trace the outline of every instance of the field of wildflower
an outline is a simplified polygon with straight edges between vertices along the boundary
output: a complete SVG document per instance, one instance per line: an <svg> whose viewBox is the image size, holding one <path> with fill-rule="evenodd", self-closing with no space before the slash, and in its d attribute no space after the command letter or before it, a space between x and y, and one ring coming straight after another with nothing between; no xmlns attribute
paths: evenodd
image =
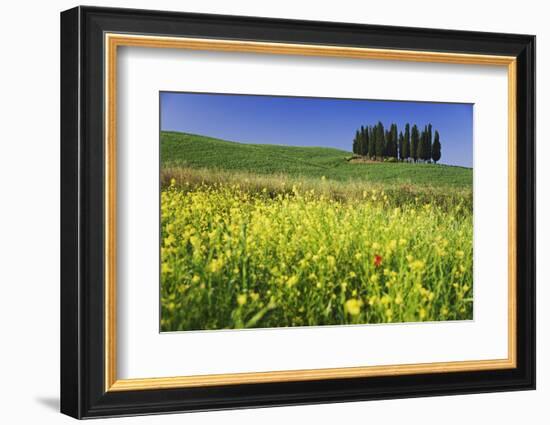
<svg viewBox="0 0 550 425"><path fill-rule="evenodd" d="M306 178L217 172L183 168L163 169L161 200L161 331L172 331L381 323L473 319L473 222L471 189L446 187L438 191L428 186L422 188L391 184L369 185L335 181L324 177Z"/></svg>

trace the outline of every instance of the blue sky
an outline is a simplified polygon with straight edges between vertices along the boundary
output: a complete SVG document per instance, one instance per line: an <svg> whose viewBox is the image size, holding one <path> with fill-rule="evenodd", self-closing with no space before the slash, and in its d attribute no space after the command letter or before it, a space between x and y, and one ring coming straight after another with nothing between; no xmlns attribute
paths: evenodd
<svg viewBox="0 0 550 425"><path fill-rule="evenodd" d="M320 98L190 93L160 92L161 130L179 131L209 136L243 143L276 144L296 146L317 146L332 147L350 151L356 129L363 125L372 125L380 121L387 127L392 123L396 123L399 130L404 130L406 122L417 124L421 130L427 123L432 123L434 129L439 131L442 144L442 156L440 163L472 167L473 161L473 104L468 104Z"/></svg>

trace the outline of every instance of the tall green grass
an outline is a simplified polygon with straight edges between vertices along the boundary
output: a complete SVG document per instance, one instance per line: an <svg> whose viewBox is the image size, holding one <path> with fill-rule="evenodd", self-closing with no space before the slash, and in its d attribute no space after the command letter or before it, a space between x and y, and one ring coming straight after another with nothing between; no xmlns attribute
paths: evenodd
<svg viewBox="0 0 550 425"><path fill-rule="evenodd" d="M450 187L442 187L403 183L375 183L357 179L351 179L347 181L329 179L324 176L320 178L306 177L296 177L286 174L272 174L268 175L258 174L242 171L231 171L216 169L181 167L170 167L161 169L161 185L164 189L171 185L175 185L185 191L202 186L219 185L237 186L242 190L252 194L257 193L268 194L272 197L282 194L292 194L295 187L303 192L307 191L326 198L341 201L362 200L368 191L383 191L391 204L397 206L409 203L430 203L446 209L452 209L458 204L472 210L473 196L471 188Z"/></svg>

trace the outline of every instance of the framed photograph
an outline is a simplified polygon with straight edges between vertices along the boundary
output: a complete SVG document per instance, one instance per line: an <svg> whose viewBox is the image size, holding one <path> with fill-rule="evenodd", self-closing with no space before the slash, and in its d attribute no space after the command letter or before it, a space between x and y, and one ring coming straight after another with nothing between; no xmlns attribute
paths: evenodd
<svg viewBox="0 0 550 425"><path fill-rule="evenodd" d="M61 412L79 418L535 389L535 36L119 9L79 7L61 13L61 193L62 197L61 356Z"/></svg>

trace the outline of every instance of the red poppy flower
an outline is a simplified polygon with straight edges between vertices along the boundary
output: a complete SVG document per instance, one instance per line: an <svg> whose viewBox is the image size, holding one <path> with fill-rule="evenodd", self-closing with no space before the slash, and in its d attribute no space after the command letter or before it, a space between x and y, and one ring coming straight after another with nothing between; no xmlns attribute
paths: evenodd
<svg viewBox="0 0 550 425"><path fill-rule="evenodd" d="M375 255L374 259L374 263L375 267L377 267L381 265L382 261L382 257L379 255Z"/></svg>

